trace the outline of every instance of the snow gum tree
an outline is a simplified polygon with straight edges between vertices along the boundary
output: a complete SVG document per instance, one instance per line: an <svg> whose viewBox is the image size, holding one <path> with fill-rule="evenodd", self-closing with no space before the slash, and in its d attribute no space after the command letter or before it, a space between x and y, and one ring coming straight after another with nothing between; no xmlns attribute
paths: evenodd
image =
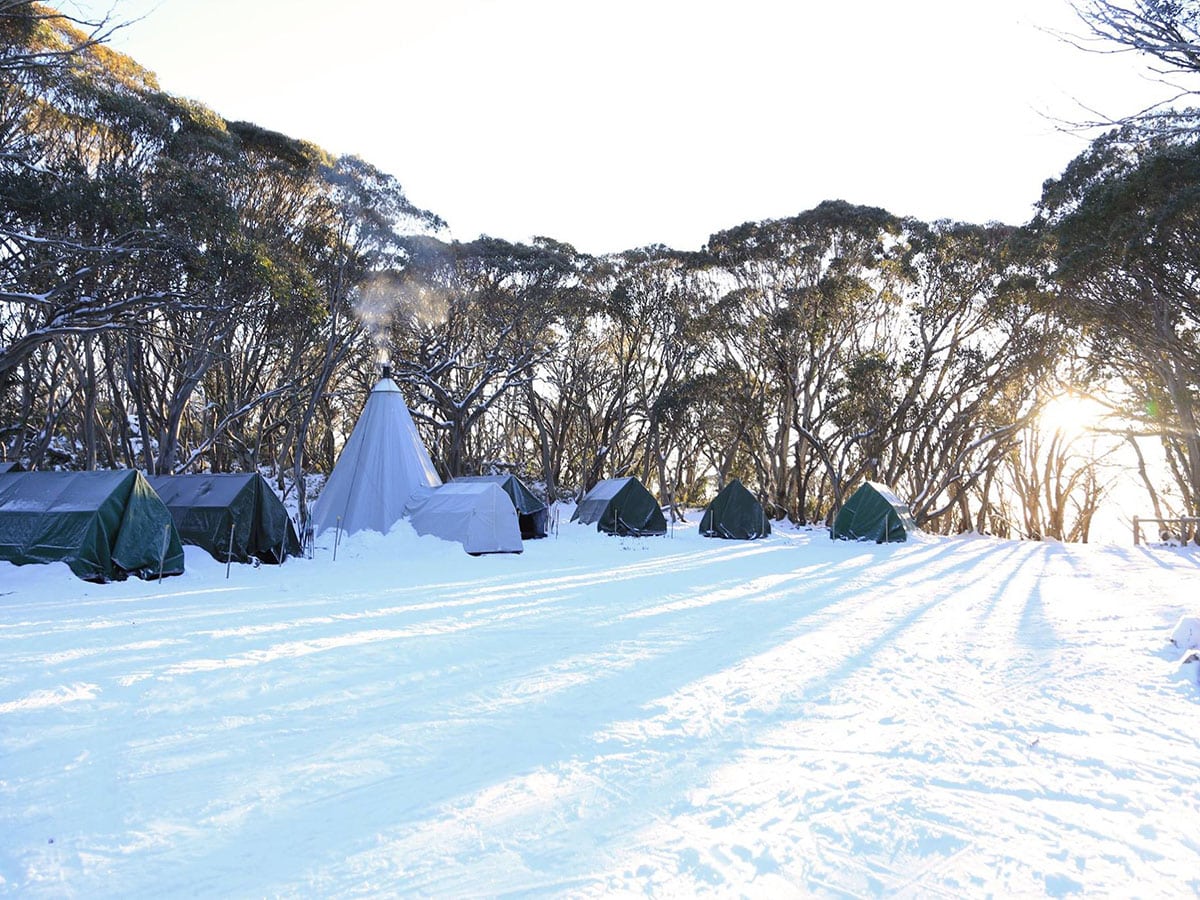
<svg viewBox="0 0 1200 900"><path fill-rule="evenodd" d="M749 354L766 363L769 379L762 386L769 392L768 493L777 513L787 512L801 522L822 518L818 481L826 478L834 507L841 501L842 480L823 433L829 414L830 391L842 365L870 343L880 301L885 301L891 292L892 238L900 232L900 221L883 210L829 201L794 218L746 224L712 236L707 247L714 263L734 284L726 303L737 310L739 356Z"/></svg>
<svg viewBox="0 0 1200 900"><path fill-rule="evenodd" d="M0 279L0 436L6 452L34 465L137 466L153 471L246 468L291 457L299 474L308 445L333 447L327 427L312 441L309 426L321 414L327 426L338 403L325 388L355 354L370 355L348 304L358 285L374 267L395 268L399 231L438 228L438 217L412 207L393 178L352 157L335 160L319 148L245 123L231 123L197 104L162 93L152 74L100 44L102 22L85 31L46 6L0 2Z"/></svg>
<svg viewBox="0 0 1200 900"><path fill-rule="evenodd" d="M1163 99L1147 108L1087 124L1121 125L1144 136L1194 134L1200 127L1200 113L1193 108L1200 84L1200 2L1194 0L1077 0L1072 5L1087 31L1086 37L1073 42L1090 51L1108 53L1121 50L1134 52L1146 59L1150 75L1163 86Z"/></svg>
<svg viewBox="0 0 1200 900"><path fill-rule="evenodd" d="M1131 141L1129 131L1115 131L1099 140L1070 165L1061 178L1047 183L1036 225L1053 247L1063 311L1075 322L1089 350L1093 377L1098 380L1112 373L1124 380L1133 401L1124 413L1143 430L1158 436L1187 512L1194 513L1200 506L1200 288L1200 144L1190 138Z"/></svg>
<svg viewBox="0 0 1200 900"><path fill-rule="evenodd" d="M71 373L82 385L82 408L73 411L82 432L86 463L95 464L98 440L98 354L106 351L114 336L144 325L147 316L175 296L171 277L159 277L171 243L154 218L144 185L170 123L169 104L158 92L152 76L132 62L97 45L67 21L37 6L8 11L9 17L25 14L22 45L6 47L5 59L22 58L27 63L0 86L0 106L4 111L3 151L0 155L0 194L6 199L0 217L0 384L22 396L22 409L41 405L45 421L37 431L17 430L9 440L27 440L32 460L44 454L59 417L73 401L59 377Z"/></svg>
<svg viewBox="0 0 1200 900"><path fill-rule="evenodd" d="M605 469L613 474L637 474L647 485L656 486L661 500L677 514L676 494L689 488L685 458L693 456L686 427L695 423L689 408L695 400L694 382L703 335L696 326L708 300L703 285L698 284L693 254L683 254L658 246L629 251L600 260L591 267L591 287L598 292L595 325L599 339L594 356L597 367L588 396L600 398L585 428L593 439L584 460L583 488L591 488Z"/></svg>
<svg viewBox="0 0 1200 900"><path fill-rule="evenodd" d="M477 472L489 454L481 452L477 425L500 401L527 388L557 337L553 325L560 319L560 306L576 289L578 279L573 248L546 239L527 246L486 237L464 244L423 237L407 240L405 265L394 281L393 324L389 332L396 376L413 391L413 415L427 423L436 435L443 474L449 477Z"/></svg>
<svg viewBox="0 0 1200 900"><path fill-rule="evenodd" d="M861 433L870 435L878 456L862 455L869 475L900 488L911 500L915 516L929 528L988 531L999 469L1026 426L1036 418L1041 386L1062 348L1062 336L1047 303L1043 256L1022 230L1008 226L907 222L899 291L904 297L889 353L895 375L888 412L869 421ZM886 388L861 385L880 395Z"/></svg>

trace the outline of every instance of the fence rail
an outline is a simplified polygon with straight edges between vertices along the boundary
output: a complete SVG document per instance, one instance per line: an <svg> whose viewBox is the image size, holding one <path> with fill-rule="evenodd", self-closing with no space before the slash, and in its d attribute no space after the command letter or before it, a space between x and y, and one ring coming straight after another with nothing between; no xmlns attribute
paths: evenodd
<svg viewBox="0 0 1200 900"><path fill-rule="evenodd" d="M1141 535L1140 526L1144 523L1169 524L1175 524L1179 527L1177 531L1180 541L1186 544L1190 539L1193 529L1188 529L1189 525L1200 525L1200 516L1182 516L1162 518L1143 518L1135 515L1132 519L1133 533L1133 542L1135 546L1141 544Z"/></svg>

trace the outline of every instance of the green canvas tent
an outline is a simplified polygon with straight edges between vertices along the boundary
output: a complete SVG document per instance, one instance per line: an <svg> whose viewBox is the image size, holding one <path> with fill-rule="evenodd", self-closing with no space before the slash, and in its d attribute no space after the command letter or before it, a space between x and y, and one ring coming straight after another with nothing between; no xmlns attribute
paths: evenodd
<svg viewBox="0 0 1200 900"><path fill-rule="evenodd" d="M143 578L181 574L184 569L184 553L170 514L144 477L134 470L94 472L48 472L10 473L0 478L0 558L16 564L65 562L78 577L91 581L122 580L131 574Z"/></svg>
<svg viewBox="0 0 1200 900"><path fill-rule="evenodd" d="M907 504L898 498L887 486L873 482L865 482L840 509L835 519L831 535L833 539L868 540L878 543L906 541L908 534L919 530Z"/></svg>
<svg viewBox="0 0 1200 900"><path fill-rule="evenodd" d="M577 506L571 520L587 524L596 523L598 530L609 534L639 536L664 535L666 531L666 522L658 502L636 477L606 479L596 484Z"/></svg>
<svg viewBox="0 0 1200 900"><path fill-rule="evenodd" d="M261 475L253 473L151 476L148 480L170 511L183 543L200 546L220 562L234 561L244 563L254 558L266 563L280 564L289 556L300 555L301 549L296 530L284 506Z"/></svg>
<svg viewBox="0 0 1200 900"><path fill-rule="evenodd" d="M489 482L499 485L510 498L518 515L521 538L525 540L543 538L547 536L548 507L518 478L510 473L506 474L462 477L454 479L455 482L482 483Z"/></svg>
<svg viewBox="0 0 1200 900"><path fill-rule="evenodd" d="M706 537L746 540L752 540L770 535L771 528L762 506L738 479L732 479L706 508L699 527L699 533Z"/></svg>

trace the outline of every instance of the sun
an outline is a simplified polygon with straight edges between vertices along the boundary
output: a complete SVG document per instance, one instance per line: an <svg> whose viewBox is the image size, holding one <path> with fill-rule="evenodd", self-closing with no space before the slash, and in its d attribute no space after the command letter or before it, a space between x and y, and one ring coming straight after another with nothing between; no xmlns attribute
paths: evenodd
<svg viewBox="0 0 1200 900"><path fill-rule="evenodd" d="M1103 404L1090 397L1071 392L1065 392L1057 395L1047 402L1039 414L1040 425L1047 432L1058 432L1068 439L1094 433L1107 412Z"/></svg>

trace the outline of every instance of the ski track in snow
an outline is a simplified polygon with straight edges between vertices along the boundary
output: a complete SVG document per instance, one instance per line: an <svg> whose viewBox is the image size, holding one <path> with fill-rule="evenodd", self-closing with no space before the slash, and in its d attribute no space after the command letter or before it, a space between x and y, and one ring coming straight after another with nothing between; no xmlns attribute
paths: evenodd
<svg viewBox="0 0 1200 900"><path fill-rule="evenodd" d="M573 525L517 557L466 558L457 547L409 535L375 536L279 568L222 567L188 550L188 575L159 584L83 585L54 567L0 568L16 587L0 604L0 894L59 897L568 894L918 896L1108 893L1168 896L1200 892L1200 842L1195 825L1200 742L1194 727L1200 689L1176 677L1168 630L1194 600L1199 566L1188 552L932 538L890 546L835 543L808 531L748 544L704 540L683 528L675 539L610 539Z"/></svg>

